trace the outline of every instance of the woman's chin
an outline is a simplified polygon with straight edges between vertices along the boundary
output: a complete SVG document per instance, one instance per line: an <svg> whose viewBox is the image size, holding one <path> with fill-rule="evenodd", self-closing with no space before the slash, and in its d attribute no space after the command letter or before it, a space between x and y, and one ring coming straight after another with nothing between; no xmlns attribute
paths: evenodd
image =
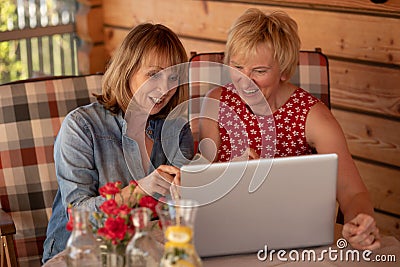
<svg viewBox="0 0 400 267"><path fill-rule="evenodd" d="M250 106L255 105L259 103L264 99L262 95L258 93L248 94L243 94L244 93L240 94L240 96L245 103Z"/></svg>
<svg viewBox="0 0 400 267"><path fill-rule="evenodd" d="M161 104L155 104L151 110L149 115L154 115L158 113L163 109L165 105Z"/></svg>

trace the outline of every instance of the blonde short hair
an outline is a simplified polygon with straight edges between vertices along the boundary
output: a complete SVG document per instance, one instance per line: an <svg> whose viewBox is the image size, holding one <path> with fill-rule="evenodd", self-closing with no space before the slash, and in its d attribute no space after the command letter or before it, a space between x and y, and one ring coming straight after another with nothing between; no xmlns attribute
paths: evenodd
<svg viewBox="0 0 400 267"><path fill-rule="evenodd" d="M281 70L281 74L285 74L288 79L293 75L297 67L301 43L298 34L298 30L297 23L284 12L280 11L273 12L268 15L255 8L249 9L235 21L230 30L227 40L225 54L225 64L229 64L232 55L238 55L247 58L257 53L256 48L259 44L264 44L273 49L274 57L278 62Z"/></svg>
<svg viewBox="0 0 400 267"><path fill-rule="evenodd" d="M187 62L188 60L186 52L182 44L177 35L164 25L158 24L144 23L133 28L124 39L121 45L116 51L112 58L102 79L102 94L96 96L98 101L107 109L116 114L121 110L125 112L133 96L129 84L129 80L149 58L154 57L159 61L168 63L171 66ZM179 104L186 100L188 94L186 85L180 85L178 89L167 105L157 114L165 118L171 110Z"/></svg>

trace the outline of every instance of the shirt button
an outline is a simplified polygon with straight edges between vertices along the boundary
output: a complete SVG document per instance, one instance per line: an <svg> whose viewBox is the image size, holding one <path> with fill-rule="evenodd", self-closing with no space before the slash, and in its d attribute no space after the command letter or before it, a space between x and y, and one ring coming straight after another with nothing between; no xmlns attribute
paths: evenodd
<svg viewBox="0 0 400 267"><path fill-rule="evenodd" d="M153 133L153 131L151 130L147 130L147 134L150 135L154 134Z"/></svg>

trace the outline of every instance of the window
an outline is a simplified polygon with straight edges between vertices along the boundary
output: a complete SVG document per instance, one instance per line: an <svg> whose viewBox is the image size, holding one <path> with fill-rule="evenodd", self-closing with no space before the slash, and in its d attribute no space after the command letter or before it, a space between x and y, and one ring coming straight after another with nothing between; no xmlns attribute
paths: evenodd
<svg viewBox="0 0 400 267"><path fill-rule="evenodd" d="M77 39L74 31L74 20L76 8L76 0L0 0L0 83L4 83L12 81L43 76L66 75L74 75L78 74L77 60Z"/></svg>

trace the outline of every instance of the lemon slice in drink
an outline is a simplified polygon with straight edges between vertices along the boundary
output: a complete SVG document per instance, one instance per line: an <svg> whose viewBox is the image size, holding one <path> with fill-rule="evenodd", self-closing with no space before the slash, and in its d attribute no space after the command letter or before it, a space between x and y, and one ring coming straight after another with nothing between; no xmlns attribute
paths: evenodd
<svg viewBox="0 0 400 267"><path fill-rule="evenodd" d="M184 226L169 226L166 231L165 235L168 240L173 242L180 243L187 243L191 240L192 236L192 230L190 227Z"/></svg>

